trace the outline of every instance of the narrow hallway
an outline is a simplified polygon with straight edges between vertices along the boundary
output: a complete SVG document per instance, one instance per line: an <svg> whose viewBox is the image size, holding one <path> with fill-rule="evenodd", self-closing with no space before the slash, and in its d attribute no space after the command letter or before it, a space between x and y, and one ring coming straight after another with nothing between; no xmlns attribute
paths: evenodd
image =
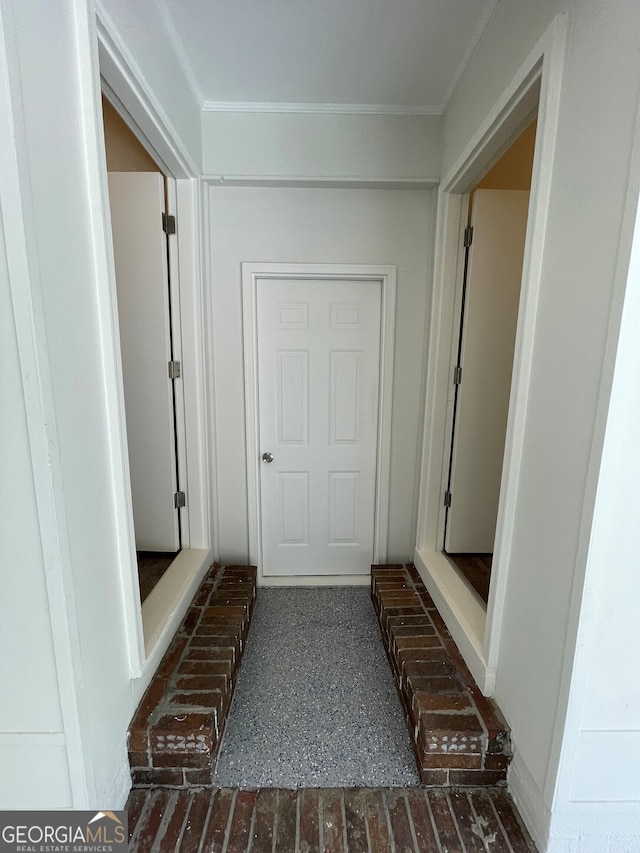
<svg viewBox="0 0 640 853"><path fill-rule="evenodd" d="M413 566L373 566L371 591L358 587L261 589L256 597L254 566L211 567L137 712L130 730L129 749L134 785L128 800L130 851L166 851L308 853L312 851L397 851L417 853L536 853L501 780L509 753L508 733L491 702L480 694Z"/></svg>

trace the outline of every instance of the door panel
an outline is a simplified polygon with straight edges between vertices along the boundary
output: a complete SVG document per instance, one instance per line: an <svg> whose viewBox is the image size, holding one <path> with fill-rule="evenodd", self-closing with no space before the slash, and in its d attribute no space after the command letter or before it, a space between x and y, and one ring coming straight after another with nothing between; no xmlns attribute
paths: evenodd
<svg viewBox="0 0 640 853"><path fill-rule="evenodd" d="M273 452L273 463L260 462L262 564L265 576L368 574L373 557L380 353L381 282L285 280L260 279L257 290L260 453Z"/></svg>
<svg viewBox="0 0 640 853"><path fill-rule="evenodd" d="M174 505L177 480L173 391L168 374L168 363L171 359L169 292L166 237L162 228L162 214L165 209L163 176L158 173L125 173L113 172L108 175L115 263L120 336L134 521L137 551L176 551L180 548L178 512Z"/></svg>
<svg viewBox="0 0 640 853"><path fill-rule="evenodd" d="M451 553L492 553L494 545L510 393L529 198L529 192L506 190L477 190L474 195L472 213L473 241L470 249L463 326L462 357L462 379L458 391L450 489L452 497L447 522L446 550Z"/></svg>

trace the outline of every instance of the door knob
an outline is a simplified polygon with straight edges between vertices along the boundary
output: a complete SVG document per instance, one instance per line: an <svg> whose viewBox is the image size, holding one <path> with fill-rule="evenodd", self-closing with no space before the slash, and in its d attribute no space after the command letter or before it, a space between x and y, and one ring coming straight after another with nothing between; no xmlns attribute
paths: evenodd
<svg viewBox="0 0 640 853"><path fill-rule="evenodd" d="M274 454L270 452L266 452L262 454L262 458L265 463L271 463L274 459Z"/></svg>

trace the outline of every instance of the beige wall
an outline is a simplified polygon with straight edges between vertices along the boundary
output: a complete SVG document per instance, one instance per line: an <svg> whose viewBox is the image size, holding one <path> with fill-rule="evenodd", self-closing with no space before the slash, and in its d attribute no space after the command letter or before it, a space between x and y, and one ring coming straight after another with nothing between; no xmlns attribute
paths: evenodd
<svg viewBox="0 0 640 853"><path fill-rule="evenodd" d="M108 171L133 172L154 172L161 171L158 166L109 102L103 96L102 101L107 167Z"/></svg>
<svg viewBox="0 0 640 853"><path fill-rule="evenodd" d="M530 190L537 123L535 119L515 141L505 153L478 184L476 189L495 189Z"/></svg>

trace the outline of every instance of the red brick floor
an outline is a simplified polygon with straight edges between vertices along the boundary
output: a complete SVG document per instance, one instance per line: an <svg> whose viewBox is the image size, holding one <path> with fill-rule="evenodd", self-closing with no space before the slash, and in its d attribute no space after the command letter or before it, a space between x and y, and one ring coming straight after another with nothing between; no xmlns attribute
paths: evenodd
<svg viewBox="0 0 640 853"><path fill-rule="evenodd" d="M369 789L264 789L256 791L208 788L185 790L162 788L133 789L128 802L130 850L142 853L210 853L338 853L485 853L535 853L535 847L523 827L511 801L504 789L475 787L467 789L417 788Z"/></svg>
<svg viewBox="0 0 640 853"><path fill-rule="evenodd" d="M133 785L184 787L211 784L220 743L229 710L256 596L256 568L251 566L214 566L207 574L141 702L129 728L128 747Z"/></svg>
<svg viewBox="0 0 640 853"><path fill-rule="evenodd" d="M372 599L381 629L383 642L396 682L414 748L421 782L427 785L442 786L497 785L505 782L511 755L510 732L495 703L482 695L414 566L372 566Z"/></svg>

